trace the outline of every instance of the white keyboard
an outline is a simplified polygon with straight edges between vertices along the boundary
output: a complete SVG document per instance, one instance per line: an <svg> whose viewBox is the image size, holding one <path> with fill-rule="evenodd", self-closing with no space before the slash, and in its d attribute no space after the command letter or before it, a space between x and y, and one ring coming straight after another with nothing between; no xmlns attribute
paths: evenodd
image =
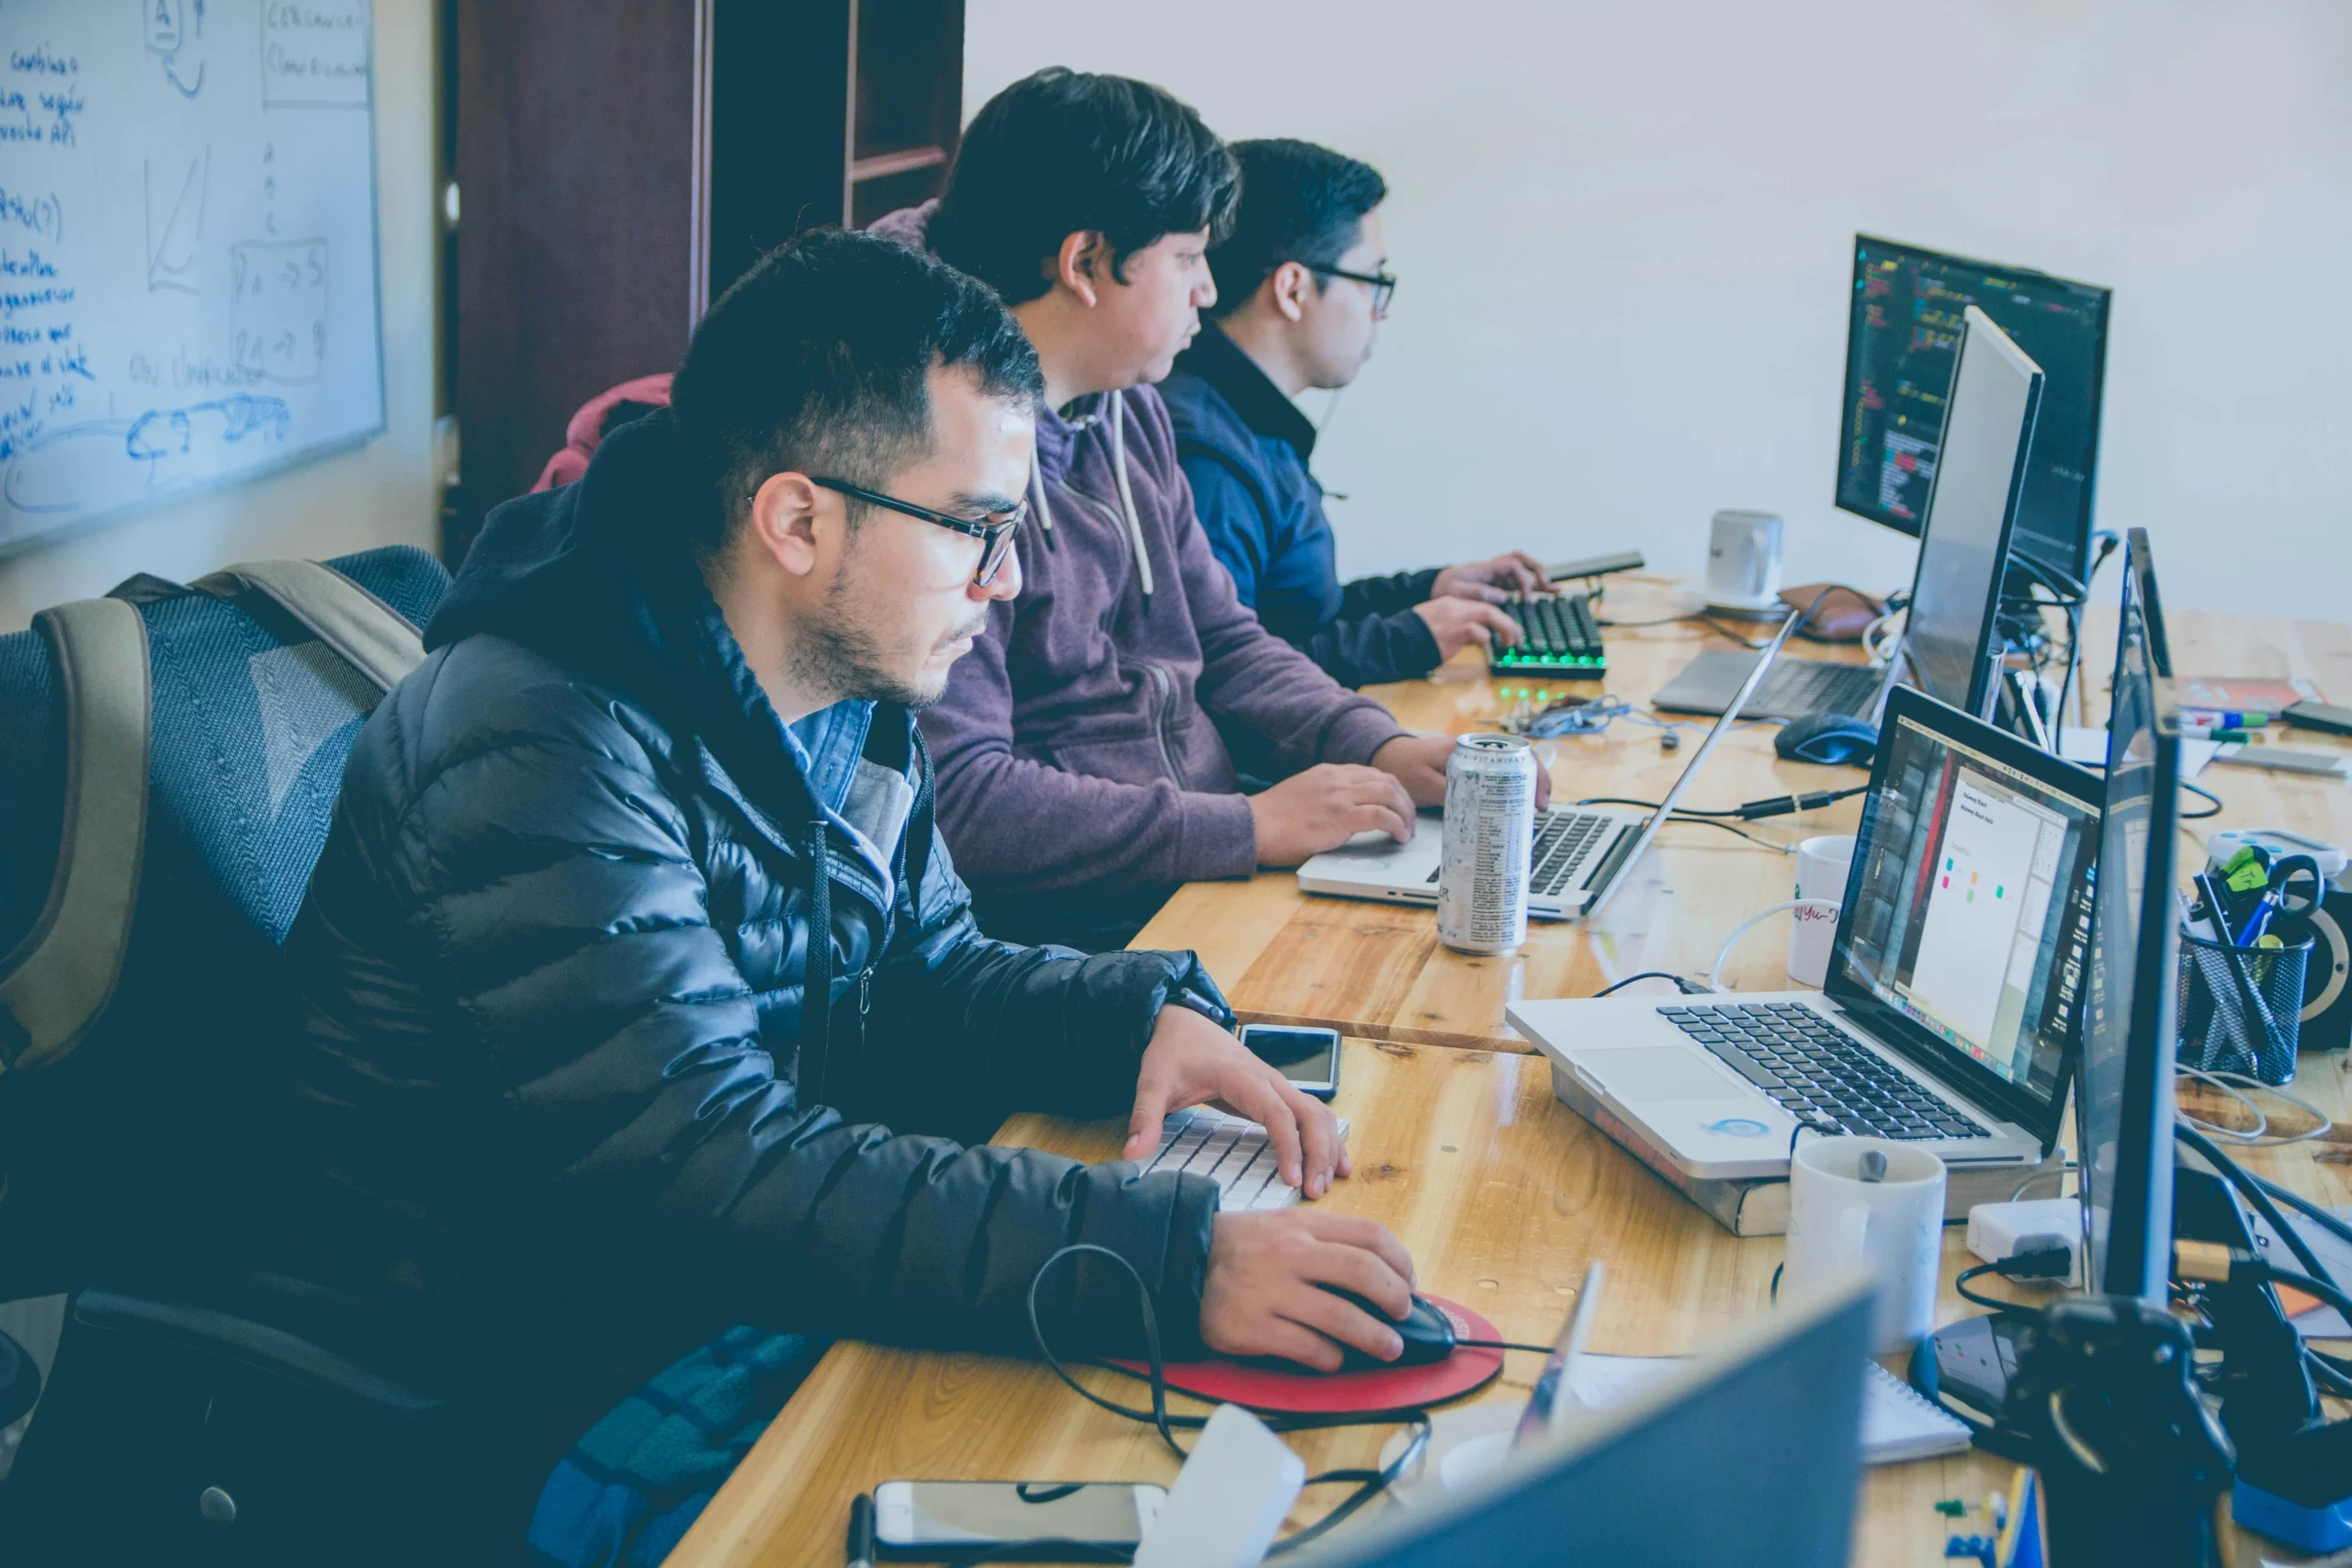
<svg viewBox="0 0 2352 1568"><path fill-rule="evenodd" d="M1170 1113L1165 1119L1159 1149L1143 1167L1145 1173L1169 1169L1209 1178L1219 1188L1221 1210L1271 1210L1287 1207L1300 1201L1299 1190L1280 1179L1275 1150L1264 1128L1254 1122L1204 1106ZM1342 1119L1338 1125L1344 1140L1349 1123Z"/></svg>

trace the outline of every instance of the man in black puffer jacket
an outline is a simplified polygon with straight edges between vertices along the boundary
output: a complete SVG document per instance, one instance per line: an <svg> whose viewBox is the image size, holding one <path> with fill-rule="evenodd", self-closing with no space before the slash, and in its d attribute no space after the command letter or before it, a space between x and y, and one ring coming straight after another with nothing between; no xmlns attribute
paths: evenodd
<svg viewBox="0 0 2352 1568"><path fill-rule="evenodd" d="M1393 1356L1394 1334L1317 1284L1340 1285L1402 1316L1411 1265L1385 1229L1313 1209L1220 1216L1207 1181L912 1134L982 1135L1016 1106L1090 1117L1132 1112L1131 1157L1154 1146L1163 1111L1216 1098L1264 1122L1311 1196L1349 1170L1331 1115L1238 1045L1216 990L1191 954L1019 948L983 938L933 824L930 773L909 710L935 699L993 601L1020 590L1009 538L1022 513L1040 382L1035 355L992 292L914 251L865 235L818 232L768 257L709 312L676 379L673 406L615 433L578 483L496 510L428 634L429 659L380 705L354 745L332 834L288 945L308 998L307 1042L291 1070L314 1170L297 1224L302 1268L377 1304L396 1336L515 1435L503 1450L539 1473L588 1423L652 1371L731 1325L1025 1351L1030 1280L1059 1247L1092 1242L1129 1262L1154 1293L1169 1353L1275 1354L1336 1368L1339 1339ZM1057 1347L1138 1348L1139 1312L1125 1269L1080 1257L1041 1292Z"/></svg>

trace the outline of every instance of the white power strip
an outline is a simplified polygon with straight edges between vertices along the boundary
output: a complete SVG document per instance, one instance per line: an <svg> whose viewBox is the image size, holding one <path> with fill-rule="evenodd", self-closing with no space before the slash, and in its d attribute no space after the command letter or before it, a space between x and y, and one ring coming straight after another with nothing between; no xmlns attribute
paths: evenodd
<svg viewBox="0 0 2352 1568"><path fill-rule="evenodd" d="M2077 1198L2056 1198L1977 1204L1969 1209L1966 1239L1970 1252L1986 1263L1998 1263L2027 1249L2019 1244L2030 1238L2053 1238L2067 1248L2070 1260L2065 1283L2077 1287L2081 1283L2082 1207Z"/></svg>

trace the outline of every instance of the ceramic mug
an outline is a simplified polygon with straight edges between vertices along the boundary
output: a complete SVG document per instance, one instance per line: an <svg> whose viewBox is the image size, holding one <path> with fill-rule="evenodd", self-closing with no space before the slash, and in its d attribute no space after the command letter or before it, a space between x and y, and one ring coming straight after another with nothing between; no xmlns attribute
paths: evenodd
<svg viewBox="0 0 2352 1568"><path fill-rule="evenodd" d="M1933 1329L1945 1204L1946 1169L1939 1158L1907 1144L1877 1138L1837 1136L1801 1139L1792 1163L1783 1290L1800 1292L1854 1269L1866 1272L1878 1287L1871 1354L1885 1354L1906 1349ZM1882 1180L1865 1180L1862 1158L1874 1150L1886 1159Z"/></svg>
<svg viewBox="0 0 2352 1568"><path fill-rule="evenodd" d="M1796 846L1795 897L1839 901L1843 897L1856 840L1851 834L1809 837ZM1792 983L1816 988L1824 985L1839 911L1817 907L1792 909L1786 974Z"/></svg>

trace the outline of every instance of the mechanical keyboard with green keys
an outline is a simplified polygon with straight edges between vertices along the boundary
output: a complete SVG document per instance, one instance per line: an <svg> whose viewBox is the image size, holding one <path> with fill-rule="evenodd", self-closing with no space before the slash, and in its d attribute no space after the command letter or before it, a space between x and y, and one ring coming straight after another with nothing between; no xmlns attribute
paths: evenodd
<svg viewBox="0 0 2352 1568"><path fill-rule="evenodd" d="M1518 621L1525 636L1512 648L1493 647L1489 652L1490 671L1548 675L1569 679L1598 679L1608 671L1600 631L1584 594L1567 594L1507 602L1502 607Z"/></svg>

